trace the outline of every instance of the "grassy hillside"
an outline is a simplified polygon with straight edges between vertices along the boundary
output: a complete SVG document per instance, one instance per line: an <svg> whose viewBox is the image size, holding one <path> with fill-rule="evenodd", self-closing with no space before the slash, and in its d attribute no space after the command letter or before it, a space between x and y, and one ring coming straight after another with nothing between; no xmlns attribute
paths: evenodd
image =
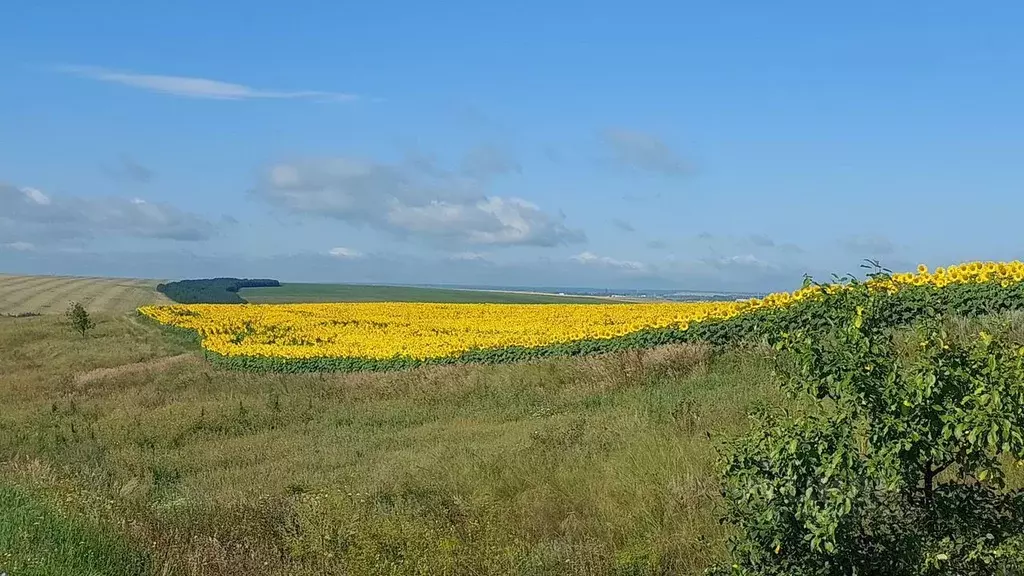
<svg viewBox="0 0 1024 576"><path fill-rule="evenodd" d="M156 281L131 279L54 276L21 276L0 274L0 314L37 313L49 314L63 312L70 301L80 301L90 312L105 313L129 312L142 305L171 302L155 290Z"/></svg>
<svg viewBox="0 0 1024 576"><path fill-rule="evenodd" d="M128 574L131 566L148 566L157 574L695 574L723 554L724 530L717 518L714 435L736 433L746 427L745 410L754 403L775 401L771 371L762 356L752 352L711 360L701 348L685 347L519 365L443 367L385 374L261 375L215 370L195 355L168 361L189 349L133 317L100 315L96 331L84 339L63 328L56 317L0 318L0 450L0 504L2 541L41 518L36 539L57 543L48 553L20 544L0 564L10 574L46 573L46 566L83 566L82 553L95 573Z"/></svg>
<svg viewBox="0 0 1024 576"><path fill-rule="evenodd" d="M253 303L372 302L386 301L395 302L446 302L493 303L606 303L611 300L594 297L579 297L509 292L392 286L338 284L290 283L280 287L256 288L246 288L238 291L242 297Z"/></svg>

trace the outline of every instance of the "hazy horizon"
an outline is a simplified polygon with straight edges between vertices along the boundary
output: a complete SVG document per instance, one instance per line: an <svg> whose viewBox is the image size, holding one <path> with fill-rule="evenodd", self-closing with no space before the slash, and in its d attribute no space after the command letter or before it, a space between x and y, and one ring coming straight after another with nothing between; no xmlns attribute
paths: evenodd
<svg viewBox="0 0 1024 576"><path fill-rule="evenodd" d="M759 277L745 283L742 278L731 283L682 279L679 283L660 278L639 276L621 281L601 282L603 277L559 274L549 274L538 283L522 283L515 274L522 268L508 267L489 267L481 269L483 281L454 281L442 262L395 262L395 274L381 274L371 270L345 277L315 255L296 255L268 262L193 258L134 260L119 262L118 255L91 255L72 263L37 261L27 257L28 266L0 269L0 275L43 275L164 280L168 281L220 277L247 278L269 278L292 284L341 284L480 289L555 291L562 290L582 291L586 290L713 293L732 294L768 293L795 290L803 282L803 272L758 285ZM419 277L429 279L421 281L404 281L410 265L417 267ZM834 272L838 275L865 276L859 264L854 268ZM820 272L812 277L818 281L829 281L833 273ZM571 281L581 277L593 279L590 284ZM544 275L545 270L526 270L526 274ZM564 283L543 281L552 278L564 278ZM269 273L275 270L286 272L282 274ZM159 272L184 272L179 274Z"/></svg>

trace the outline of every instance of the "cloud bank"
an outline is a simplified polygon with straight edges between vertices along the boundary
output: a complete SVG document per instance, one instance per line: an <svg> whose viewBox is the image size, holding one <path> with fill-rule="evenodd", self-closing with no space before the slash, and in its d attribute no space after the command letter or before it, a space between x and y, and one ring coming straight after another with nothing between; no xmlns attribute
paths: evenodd
<svg viewBox="0 0 1024 576"><path fill-rule="evenodd" d="M0 215L0 242L11 244L24 243L39 245L64 240L103 237L128 237L162 239L190 242L209 239L217 233L217 226L201 216L184 211L165 203L111 196L91 197L61 196L47 193L35 188L0 184L0 206L4 207Z"/></svg>
<svg viewBox="0 0 1024 576"><path fill-rule="evenodd" d="M565 226L562 218L546 213L538 205L520 198L491 195L487 189L490 177L507 170L509 165L492 161L469 160L474 168L457 172L446 171L427 159L417 158L393 165L354 157L333 157L276 163L265 169L252 193L254 197L289 215L332 219L358 226L367 226L392 233L398 236L424 240L440 245L536 246L547 247L583 242L586 238L583 231Z"/></svg>

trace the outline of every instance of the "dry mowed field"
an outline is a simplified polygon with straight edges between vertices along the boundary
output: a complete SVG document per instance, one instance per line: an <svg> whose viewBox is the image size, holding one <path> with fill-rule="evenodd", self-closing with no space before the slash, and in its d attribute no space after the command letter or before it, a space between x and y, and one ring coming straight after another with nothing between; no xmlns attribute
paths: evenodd
<svg viewBox="0 0 1024 576"><path fill-rule="evenodd" d="M88 277L51 276L24 276L0 274L0 314L37 313L47 314L63 312L71 301L81 302L90 312L105 313L129 312L142 305L170 303L170 300L155 290L157 280Z"/></svg>

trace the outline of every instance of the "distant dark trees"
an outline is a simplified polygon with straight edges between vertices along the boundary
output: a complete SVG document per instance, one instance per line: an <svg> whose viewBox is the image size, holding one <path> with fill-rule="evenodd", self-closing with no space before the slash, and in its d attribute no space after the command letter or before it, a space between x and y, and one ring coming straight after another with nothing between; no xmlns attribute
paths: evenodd
<svg viewBox="0 0 1024 576"><path fill-rule="evenodd" d="M279 281L271 279L214 278L212 279L201 279L183 280L157 285L157 290L175 302L184 304L207 303L241 304L247 301L237 293L241 288L272 287L277 287L281 285Z"/></svg>

